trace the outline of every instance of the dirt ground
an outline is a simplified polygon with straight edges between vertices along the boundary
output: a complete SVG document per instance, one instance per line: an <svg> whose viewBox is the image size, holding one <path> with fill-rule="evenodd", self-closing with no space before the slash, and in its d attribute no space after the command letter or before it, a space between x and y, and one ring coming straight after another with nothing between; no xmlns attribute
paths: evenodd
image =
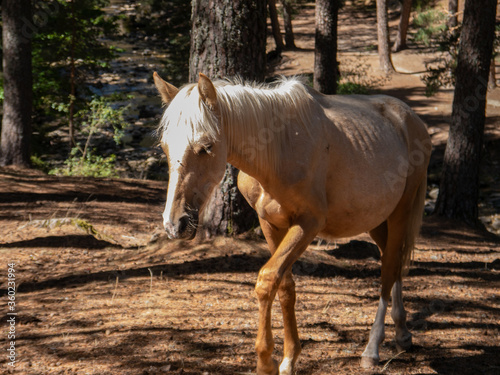
<svg viewBox="0 0 500 375"><path fill-rule="evenodd" d="M40 172L3 168L0 172L0 304L2 354L0 358L0 373L35 375L56 374L84 375L209 374L230 375L255 373L256 356L254 350L258 312L254 289L258 270L269 258L265 242L256 235L234 238L216 238L206 242L168 241L161 230L161 217L167 183L154 181L91 179L47 176ZM386 340L381 348L381 366L373 373L396 374L500 374L500 239L494 235L430 217L425 219L421 237L418 241L413 265L404 285L404 297L414 344L410 351L398 354L393 343L394 329L390 316L386 321ZM314 242L294 268L298 298L296 311L303 351L296 368L299 375L360 374L359 359L366 343L378 303L380 264L378 250L366 235L330 243ZM424 61L432 56L414 46L393 56L396 67L400 73L387 80L376 73L377 55L363 46L375 43L374 19L352 10L341 14L341 62L359 61L367 67L366 79L376 81L378 91L395 95L405 100L428 122L435 149L432 163L438 166L446 140L452 91L445 91L426 99L420 77ZM283 61L275 67L275 72L287 74L310 73L312 65L313 12L306 8L297 17L294 24L300 50L285 52ZM492 159L488 165L494 175L498 170L500 89L489 92L486 147ZM15 367L9 367L8 318L7 274L10 263L15 263ZM482 213L495 218L500 213L491 202L499 192L498 177L483 182ZM272 322L276 343L275 358L279 359L282 352L282 327L279 304L275 303ZM431 174L431 189L438 179Z"/></svg>
<svg viewBox="0 0 500 375"><path fill-rule="evenodd" d="M150 181L128 180L115 181L49 177L36 172L1 169L0 174L0 223L2 230L0 245L3 313L7 302L5 277L9 263L15 262L16 302L16 374L250 374L254 370L255 358L253 347L256 335L257 307L253 290L258 270L268 258L265 242L256 238L217 238L205 243L166 240L160 233L158 226L163 204L164 184ZM491 235L472 231L452 224L427 219L415 253L414 265L405 283L405 299L415 347L395 358L393 323L387 317L387 339L381 349L381 373L416 374L497 374L500 369L498 350L500 299L500 241ZM296 374L357 374L360 355L366 342L376 309L379 287L379 256L376 248L365 235L333 243L314 243L294 268L298 291L297 316L303 349ZM276 357L282 349L280 309L276 303L273 322L276 338ZM92 225L98 234L90 235L63 218L77 218ZM0 357L2 371L6 369L8 360L5 354ZM3 325L10 316L1 313Z"/></svg>

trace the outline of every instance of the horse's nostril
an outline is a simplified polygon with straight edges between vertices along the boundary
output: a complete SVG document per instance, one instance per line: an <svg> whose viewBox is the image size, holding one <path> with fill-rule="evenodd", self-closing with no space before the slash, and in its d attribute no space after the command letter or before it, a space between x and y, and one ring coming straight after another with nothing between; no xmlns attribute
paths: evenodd
<svg viewBox="0 0 500 375"><path fill-rule="evenodd" d="M188 216L184 216L180 218L178 224L178 233L182 235L187 229L189 224L189 218Z"/></svg>
<svg viewBox="0 0 500 375"><path fill-rule="evenodd" d="M170 239L175 237L175 232L174 227L170 222L166 221L164 223L164 228L167 233Z"/></svg>

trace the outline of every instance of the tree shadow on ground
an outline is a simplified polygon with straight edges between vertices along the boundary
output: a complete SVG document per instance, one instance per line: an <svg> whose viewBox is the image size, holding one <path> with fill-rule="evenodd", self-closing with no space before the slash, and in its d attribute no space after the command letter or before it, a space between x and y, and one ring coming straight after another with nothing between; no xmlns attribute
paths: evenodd
<svg viewBox="0 0 500 375"><path fill-rule="evenodd" d="M232 273L257 273L270 257L262 254L235 254L213 257L180 263L167 263L122 270L116 269L91 273L75 274L33 282L24 282L19 287L19 292L35 291L50 288L64 288L69 286L90 283L97 281L111 281L119 277L123 279L134 277L149 277L151 271L154 275L162 273L165 277L181 278L186 275L199 274ZM322 278L340 276L350 279L378 276L379 272L375 270L352 267L342 264L327 263L306 258L298 261L294 264L294 274Z"/></svg>
<svg viewBox="0 0 500 375"><path fill-rule="evenodd" d="M463 349L477 351L482 353L477 355L457 357L450 353L448 354L442 353L450 350L442 349L440 355L431 361L431 367L438 373L444 375L453 375L459 373L462 375L475 375L479 374L486 375L495 375L499 373L500 367L500 357L498 354L498 346L466 345L464 346L459 346L453 349L458 350Z"/></svg>
<svg viewBox="0 0 500 375"><path fill-rule="evenodd" d="M62 236L54 236L40 237L28 240L19 241L0 245L0 249L3 248L42 248L46 247L57 248L69 248L67 247L82 249L88 249L92 250L110 248L117 248L121 246L104 240L99 240L90 235L66 235Z"/></svg>

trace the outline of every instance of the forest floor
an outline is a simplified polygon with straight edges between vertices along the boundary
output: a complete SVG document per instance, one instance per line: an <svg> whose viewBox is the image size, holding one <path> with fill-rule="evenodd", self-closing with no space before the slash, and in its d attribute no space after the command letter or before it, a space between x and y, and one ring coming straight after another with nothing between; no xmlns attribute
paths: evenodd
<svg viewBox="0 0 500 375"><path fill-rule="evenodd" d="M255 342L258 312L254 289L258 270L269 257L264 240L253 234L236 238L217 238L204 242L170 241L162 234L161 221L166 188L165 182L133 179L114 180L48 176L40 172L4 168L0 170L0 319L2 325L0 372L28 375L63 374L136 375L141 374L205 374L228 375L255 373ZM499 340L500 334L500 238L488 232L472 230L453 223L427 216L414 256L414 263L404 285L404 297L415 345L407 352L397 355L393 341L395 327L387 317L387 338L381 348L381 365L372 373L403 374L496 374L500 372ZM297 365L297 375L361 374L358 364L378 305L380 262L378 250L366 235L330 243L314 242L294 268L298 299L296 309L303 351ZM428 124L435 148L432 158L428 207L432 207L451 113L452 90L444 90L428 99L420 75L433 53L416 45L392 57L399 73L389 80L377 72L378 59L372 47L376 42L375 16L348 4L339 15L341 66L350 66L364 82L372 83L376 91L403 98ZM499 217L500 88L489 91L484 167L482 173L481 216L493 232ZM312 72L312 43L314 35L314 11L306 6L294 20L298 50L284 52L284 59L274 67L274 74L306 74ZM16 300L15 315L15 368L10 368L7 356L7 280L8 263L15 263ZM280 307L275 302L272 322L276 343L275 358L279 358L283 349Z"/></svg>

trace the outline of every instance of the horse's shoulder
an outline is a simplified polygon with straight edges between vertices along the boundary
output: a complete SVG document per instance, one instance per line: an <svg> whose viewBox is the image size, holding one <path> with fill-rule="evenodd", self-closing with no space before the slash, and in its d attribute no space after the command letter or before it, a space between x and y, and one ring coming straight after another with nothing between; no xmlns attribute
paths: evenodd
<svg viewBox="0 0 500 375"><path fill-rule="evenodd" d="M237 185L239 190L251 206L255 209L255 204L261 195L263 190L261 184L254 178L242 171L238 172Z"/></svg>

